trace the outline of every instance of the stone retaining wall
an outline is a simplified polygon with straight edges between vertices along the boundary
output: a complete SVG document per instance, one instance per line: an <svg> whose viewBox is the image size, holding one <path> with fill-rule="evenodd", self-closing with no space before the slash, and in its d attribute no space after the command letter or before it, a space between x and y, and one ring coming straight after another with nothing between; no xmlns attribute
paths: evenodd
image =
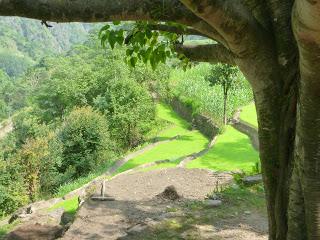
<svg viewBox="0 0 320 240"><path fill-rule="evenodd" d="M257 128L246 122L240 119L240 117L241 109L238 109L235 113L231 121L232 126L237 130L245 134L250 138L252 145L253 146L255 150L259 151L259 141L258 132Z"/></svg>
<svg viewBox="0 0 320 240"><path fill-rule="evenodd" d="M255 150L259 151L259 143L258 132L256 128L252 126L251 126L247 123L240 120L239 120L235 122L234 121L232 126L237 130L245 134L250 138L252 145L253 146Z"/></svg>
<svg viewBox="0 0 320 240"><path fill-rule="evenodd" d="M220 130L219 128L213 121L210 117L200 114L193 114L192 106L188 106L182 102L176 97L174 97L169 103L175 112L179 114L182 118L186 119L189 122L197 129L203 134L209 138L212 139L217 135L219 134Z"/></svg>

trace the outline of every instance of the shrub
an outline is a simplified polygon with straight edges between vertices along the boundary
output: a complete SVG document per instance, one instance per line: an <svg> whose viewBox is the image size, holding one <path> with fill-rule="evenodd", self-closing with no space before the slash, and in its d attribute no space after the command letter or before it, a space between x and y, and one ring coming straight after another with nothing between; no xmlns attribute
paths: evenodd
<svg viewBox="0 0 320 240"><path fill-rule="evenodd" d="M112 132L112 136L116 138L121 148L128 149L136 146L142 142L146 133L152 129L155 116L155 106L147 90L135 81L130 79L125 79L114 81L109 83L110 87L106 93L95 100L96 108L105 113L108 118L110 124L110 128Z"/></svg>
<svg viewBox="0 0 320 240"><path fill-rule="evenodd" d="M113 144L109 136L107 121L104 116L94 110L90 107L75 108L66 118L63 123L61 128L58 133L58 139L61 143L62 149L62 160L61 165L58 170L71 178L77 178L86 175L100 164L105 161L112 159L112 154Z"/></svg>
<svg viewBox="0 0 320 240"><path fill-rule="evenodd" d="M23 175L30 201L35 201L38 197L40 193L40 175L45 173L41 171L41 167L46 164L44 161L45 158L49 156L48 145L47 139L39 138L37 139L29 139L22 147L18 152L16 156L23 169Z"/></svg>
<svg viewBox="0 0 320 240"><path fill-rule="evenodd" d="M0 159L0 217L11 213L20 207L28 203L28 197L24 183L23 178L21 175L22 167L19 163L14 161L14 159L8 159L6 160Z"/></svg>
<svg viewBox="0 0 320 240"><path fill-rule="evenodd" d="M23 109L19 112L19 113L15 115L13 119L14 131L15 136L17 145L19 147L26 143L27 139L31 139L39 137L47 136L49 131L48 127L44 124L41 123L32 107L28 107Z"/></svg>

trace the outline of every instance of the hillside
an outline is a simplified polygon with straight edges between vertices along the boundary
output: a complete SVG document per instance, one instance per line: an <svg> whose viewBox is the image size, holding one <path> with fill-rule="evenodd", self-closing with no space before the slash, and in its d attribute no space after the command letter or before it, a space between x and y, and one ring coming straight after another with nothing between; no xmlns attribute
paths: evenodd
<svg viewBox="0 0 320 240"><path fill-rule="evenodd" d="M30 66L40 59L45 56L62 53L64 51L69 50L73 44L80 43L86 40L88 32L89 32L93 25L78 23L63 24L49 23L54 27L48 28L41 24L41 21L12 17L0 17L0 69L2 69L11 77L15 77L20 75Z"/></svg>

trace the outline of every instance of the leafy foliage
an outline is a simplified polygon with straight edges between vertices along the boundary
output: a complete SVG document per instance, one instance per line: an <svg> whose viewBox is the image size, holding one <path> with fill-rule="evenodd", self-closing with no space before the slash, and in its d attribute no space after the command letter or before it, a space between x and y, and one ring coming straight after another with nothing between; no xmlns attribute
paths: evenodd
<svg viewBox="0 0 320 240"><path fill-rule="evenodd" d="M225 94L231 88L236 88L236 82L239 78L240 73L237 67L232 66L225 64L216 64L212 66L212 67L210 75L205 78L212 84L210 85L221 85L223 88Z"/></svg>
<svg viewBox="0 0 320 240"><path fill-rule="evenodd" d="M21 165L24 180L30 201L34 201L38 198L40 191L40 175L46 175L45 171L40 171L47 167L46 164L49 164L43 159L48 158L49 154L48 147L48 143L47 139L43 138L38 138L36 139L29 139L22 147L18 152L16 157Z"/></svg>
<svg viewBox="0 0 320 240"><path fill-rule="evenodd" d="M119 46L126 45L127 47L125 60L130 67L135 67L139 60L146 64L149 63L154 71L160 63L166 63L167 59L175 57L179 58L183 67L186 68L190 64L187 58L182 54L175 53L175 44L178 44L180 38L179 34L156 30L152 27L159 24L159 23L144 21L137 21L135 24L121 24L118 22L112 25L108 24L101 28L99 35L103 47L108 43L113 49L117 43ZM178 28L183 29L184 25L179 25L175 23L167 23Z"/></svg>
<svg viewBox="0 0 320 240"><path fill-rule="evenodd" d="M5 160L2 158L0 158L0 216L2 216L12 212L16 209L22 206L28 202L28 197L23 178L21 175L22 170L22 166L17 162L13 159Z"/></svg>
<svg viewBox="0 0 320 240"><path fill-rule="evenodd" d="M110 122L110 127L112 134L124 148L129 148L134 147L141 143L144 139L144 135L151 130L152 126L150 123L155 120L155 107L147 90L132 80L128 79L129 80L121 80L110 83L109 88L104 95L99 95L95 100L95 105L98 109L106 114Z"/></svg>
<svg viewBox="0 0 320 240"><path fill-rule="evenodd" d="M189 69L185 72L181 70L174 70L171 75L169 88L173 89L172 94L177 97L182 101L192 105L194 111L207 115L213 118L216 124L220 125L223 129L223 104L224 94L222 89L219 85L212 86L209 81L206 80L208 76L212 76L211 70L213 65L207 64L199 64L195 67ZM242 75L240 75L240 83L237 88L231 88L230 91L228 101L229 107L227 110L227 116L231 117L234 111L240 106L246 105L252 101L253 97L251 88Z"/></svg>
<svg viewBox="0 0 320 240"><path fill-rule="evenodd" d="M66 118L61 128L58 133L58 138L61 143L62 149L62 156L63 160L59 169L60 172L66 173L73 178L76 178L87 174L102 162L112 158L111 154L113 145L108 132L108 128L106 120L100 113L93 111L93 109L89 107L85 107L81 108L77 108L70 113Z"/></svg>
<svg viewBox="0 0 320 240"><path fill-rule="evenodd" d="M64 24L54 24L54 27L49 29L41 25L40 21L33 20L14 17L0 17L0 69L4 70L10 77L17 77L23 75L25 71L43 57L47 55L55 55L69 49L73 44L85 41L88 31L92 28L88 25L78 23Z"/></svg>
<svg viewBox="0 0 320 240"><path fill-rule="evenodd" d="M223 93L223 103L224 101L223 108L223 119L225 126L227 123L227 110L228 94L231 88L236 89L237 87L241 87L241 79L240 72L237 67L235 67L225 64L216 64L212 66L211 74L206 78L211 84L212 85L219 85L222 87Z"/></svg>
<svg viewBox="0 0 320 240"><path fill-rule="evenodd" d="M40 122L40 120L35 113L35 110L31 107L29 107L24 109L17 114L13 117L14 129L14 133L17 147L18 146L19 147L28 142L28 140L39 137L43 137L47 135L48 131L48 129L46 125Z"/></svg>

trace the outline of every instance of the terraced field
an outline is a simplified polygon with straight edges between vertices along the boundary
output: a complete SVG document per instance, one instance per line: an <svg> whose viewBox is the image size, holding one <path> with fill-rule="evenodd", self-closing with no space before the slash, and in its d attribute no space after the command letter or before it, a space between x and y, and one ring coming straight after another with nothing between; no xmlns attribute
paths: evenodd
<svg viewBox="0 0 320 240"><path fill-rule="evenodd" d="M144 164L161 160L171 160L171 163L165 163L145 169L151 170L158 168L165 168L174 167L186 156L201 151L207 147L209 140L197 130L190 131L190 124L179 116L168 106L163 104L158 104L157 109L158 117L163 119L171 123L172 126L158 134L159 139L168 139L179 135L177 139L160 145L148 151L129 161L118 170L119 173L138 166ZM259 160L258 152L254 150L248 137L244 134L236 130L231 126L227 126L223 134L219 135L216 143L206 154L190 162L187 166L189 168L205 168L220 171L232 171L241 170L247 172L251 172ZM241 114L241 118L253 125L257 125L255 109L255 105L251 104L244 108Z"/></svg>

